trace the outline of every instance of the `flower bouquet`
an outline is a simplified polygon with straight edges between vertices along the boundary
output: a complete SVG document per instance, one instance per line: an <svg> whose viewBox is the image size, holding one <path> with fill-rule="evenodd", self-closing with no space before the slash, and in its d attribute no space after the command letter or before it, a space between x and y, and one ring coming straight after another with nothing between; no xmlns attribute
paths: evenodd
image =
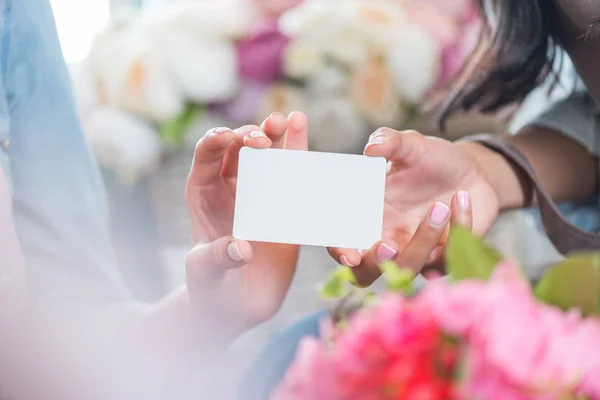
<svg viewBox="0 0 600 400"><path fill-rule="evenodd" d="M383 271L390 290L383 296L366 295L354 308L344 306L337 309L334 318L323 321L322 339L306 338L300 346L295 360L272 399L278 400L404 399L533 400L600 399L600 256L596 254L578 254L550 268L535 285L530 284L516 264L506 261L465 230L453 228L447 250L448 279L434 279L418 294L411 287L412 275L393 264L383 265ZM324 295L331 296L349 295L347 284L352 282L354 275L346 268L340 268L323 287Z"/></svg>
<svg viewBox="0 0 600 400"><path fill-rule="evenodd" d="M194 142L205 126L258 124L271 112L303 111L309 116L311 148L315 150L346 152L360 150L372 130L381 126L403 127L416 115L432 93L443 85L460 67L475 45L480 29L478 13L472 0L347 0L342 3L329 0L222 0L218 1L197 0L168 4L153 11L138 12L115 19L96 39L85 62L73 70L76 94L85 131L101 164L133 182L159 166L164 155L190 141Z"/></svg>

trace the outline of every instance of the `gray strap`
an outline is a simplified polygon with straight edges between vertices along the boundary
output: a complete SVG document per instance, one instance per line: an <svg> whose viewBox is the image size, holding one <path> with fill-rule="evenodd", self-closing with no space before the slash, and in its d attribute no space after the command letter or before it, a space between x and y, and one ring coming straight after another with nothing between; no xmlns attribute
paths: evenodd
<svg viewBox="0 0 600 400"><path fill-rule="evenodd" d="M484 134L468 137L463 139L463 141L477 142L497 152L502 155L525 173L527 177L531 181L533 190L537 196L538 205L541 212L542 221L546 232L549 238L559 252L563 254L567 254L575 251L594 250L600 249L600 234L584 231L580 229L566 219L559 210L535 173L533 169L525 157L517 148L507 141L497 136Z"/></svg>

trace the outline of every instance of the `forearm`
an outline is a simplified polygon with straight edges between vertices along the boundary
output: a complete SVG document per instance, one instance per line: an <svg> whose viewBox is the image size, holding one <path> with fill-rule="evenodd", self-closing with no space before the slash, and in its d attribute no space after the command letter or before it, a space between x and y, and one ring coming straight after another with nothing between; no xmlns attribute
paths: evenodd
<svg viewBox="0 0 600 400"><path fill-rule="evenodd" d="M505 138L522 152L528 160L547 191L555 201L580 201L590 196L596 192L598 179L598 160L582 146L570 138L544 128L530 127L516 135ZM482 145L475 143L460 143L473 156L481 173L494 189L498 197L501 210L523 207L529 197L535 204L535 196L530 197L532 193L531 183L518 168L512 165L506 158Z"/></svg>

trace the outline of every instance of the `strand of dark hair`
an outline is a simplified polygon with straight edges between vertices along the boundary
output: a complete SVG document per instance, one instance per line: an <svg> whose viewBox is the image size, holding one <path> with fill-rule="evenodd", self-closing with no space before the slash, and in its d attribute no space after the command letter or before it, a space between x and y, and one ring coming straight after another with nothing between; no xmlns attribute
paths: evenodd
<svg viewBox="0 0 600 400"><path fill-rule="evenodd" d="M553 72L552 68L558 53L556 44L555 19L556 8L552 0L490 0L486 6L486 0L478 0L479 10L485 22L479 42L470 60L458 73L450 86L450 93L442 103L440 109L440 126L444 129L446 120L455 112L476 110L485 113L496 112L509 105L521 102L530 92L540 84Z"/></svg>

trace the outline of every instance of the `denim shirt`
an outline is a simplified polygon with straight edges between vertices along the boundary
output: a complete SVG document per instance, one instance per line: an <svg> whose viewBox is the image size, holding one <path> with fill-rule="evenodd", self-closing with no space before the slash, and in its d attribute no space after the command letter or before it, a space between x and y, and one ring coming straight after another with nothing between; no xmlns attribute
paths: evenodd
<svg viewBox="0 0 600 400"><path fill-rule="evenodd" d="M89 305L101 306L131 304L133 300L122 279L108 233L106 197L99 171L91 156L76 113L69 76L62 55L49 0L0 0L0 145L0 164L12 182L15 223L28 266L28 274L33 293L40 303L85 307Z"/></svg>

